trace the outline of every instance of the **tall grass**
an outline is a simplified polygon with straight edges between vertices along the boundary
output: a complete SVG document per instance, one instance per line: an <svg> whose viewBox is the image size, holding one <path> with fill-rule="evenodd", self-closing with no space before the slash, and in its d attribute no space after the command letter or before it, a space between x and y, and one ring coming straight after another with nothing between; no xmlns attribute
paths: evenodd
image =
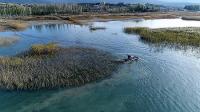
<svg viewBox="0 0 200 112"><path fill-rule="evenodd" d="M130 28L125 28L124 31L126 33L131 34L135 33L140 35L143 40L154 43L166 43L173 44L186 45L195 46L199 47L200 45L200 33L198 32L194 32L190 31L190 32L182 30L178 29L180 30L160 29L154 29L144 28L138 27L134 28L128 27Z"/></svg>
<svg viewBox="0 0 200 112"><path fill-rule="evenodd" d="M42 55L49 54L53 54L59 50L59 47L54 43L49 43L45 45L39 44L33 45L30 50L31 52L30 51L31 55Z"/></svg>
<svg viewBox="0 0 200 112"><path fill-rule="evenodd" d="M67 48L62 48L51 44L53 47L53 51L56 46L56 52L48 52L50 45L40 45L34 46L28 51L24 54L19 55L14 57L0 57L0 87L5 89L14 90L12 89L25 90L33 90L45 88L48 89L62 87L69 87L80 86L93 81L99 80L106 77L111 75L113 71L117 69L117 65L111 61L115 58L109 53L98 50L89 48L79 48L75 47ZM45 51L44 55L40 48L40 47ZM33 53L33 52L37 54L31 54L27 55L27 53ZM53 54L55 55L49 55L49 53ZM39 46L39 52L37 51ZM41 57L43 58L38 58L37 56ZM41 53L42 52L42 56Z"/></svg>
<svg viewBox="0 0 200 112"><path fill-rule="evenodd" d="M16 43L19 39L19 38L14 36L12 37L0 37L0 47L3 47L11 45L14 43Z"/></svg>
<svg viewBox="0 0 200 112"><path fill-rule="evenodd" d="M191 20L200 21L200 16L185 16L181 18L184 20Z"/></svg>
<svg viewBox="0 0 200 112"><path fill-rule="evenodd" d="M4 22L4 26L8 29L15 30L17 30L17 31L26 29L28 27L28 23L20 21L16 21L12 20L13 21L9 21L5 23Z"/></svg>

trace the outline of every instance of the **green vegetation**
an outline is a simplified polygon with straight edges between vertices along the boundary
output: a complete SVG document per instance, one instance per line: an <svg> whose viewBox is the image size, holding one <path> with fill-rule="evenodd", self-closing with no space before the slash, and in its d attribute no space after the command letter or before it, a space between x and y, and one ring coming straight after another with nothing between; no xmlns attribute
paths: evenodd
<svg viewBox="0 0 200 112"><path fill-rule="evenodd" d="M116 58L110 54L99 50L88 48L80 48L76 47L66 48L62 48L52 43L51 44L41 45L35 45L31 47L28 51L13 57L0 57L0 87L3 89L14 90L12 89L23 90L49 89L55 88L80 86L93 81L96 81L111 75L113 71L117 69L117 65L111 61Z"/></svg>
<svg viewBox="0 0 200 112"><path fill-rule="evenodd" d="M158 5L149 4L147 3L148 4L143 5L145 4L138 4L133 7L131 7L133 11L138 12L152 12L159 11L160 10L160 6ZM130 8L129 10L131 10Z"/></svg>
<svg viewBox="0 0 200 112"><path fill-rule="evenodd" d="M143 40L154 43L167 43L172 44L187 45L200 47L200 33L195 31L187 30L181 30L180 28L174 29L176 28L168 29L158 29L140 28L126 28L125 27L124 32L130 34L135 33L140 35Z"/></svg>
<svg viewBox="0 0 200 112"><path fill-rule="evenodd" d="M200 11L200 5L187 5L183 8L185 9L193 11Z"/></svg>
<svg viewBox="0 0 200 112"><path fill-rule="evenodd" d="M29 53L29 54L34 55L40 55L53 54L59 50L59 47L54 43L50 43L45 45L39 44L33 45L30 50Z"/></svg>
<svg viewBox="0 0 200 112"><path fill-rule="evenodd" d="M123 13L142 12L155 12L160 11L161 6L163 8L167 8L159 5L149 4L125 4L123 3L117 4L93 3L89 3L71 4L18 4L4 3L0 3L0 15L3 16L19 16L38 15L49 15L68 14L80 14L89 12L91 13L96 12L100 13L98 12L106 13L104 12L111 13Z"/></svg>
<svg viewBox="0 0 200 112"><path fill-rule="evenodd" d="M35 15L41 15L58 14L65 14L63 13L72 14L76 14L81 12L81 7L80 7L75 4L62 4L64 5L60 4L59 5L57 4L53 5L51 4L47 5L43 4L44 5L38 4L32 4L34 5L30 4L31 5L23 4L15 4L7 3L4 3L0 4L0 9L1 7L0 14L2 16L18 16Z"/></svg>

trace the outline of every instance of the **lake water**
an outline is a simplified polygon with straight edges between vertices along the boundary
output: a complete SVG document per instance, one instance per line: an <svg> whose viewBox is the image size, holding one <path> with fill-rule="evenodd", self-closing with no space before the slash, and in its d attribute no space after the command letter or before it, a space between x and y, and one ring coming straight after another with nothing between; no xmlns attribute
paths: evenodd
<svg viewBox="0 0 200 112"><path fill-rule="evenodd" d="M15 43L0 48L0 56L10 56L26 50L33 44L40 43L57 42L63 46L77 46L98 48L112 53L120 58L124 57L128 54L132 54L142 58L138 61L131 64L124 64L109 78L99 82L88 84L79 88L50 90L44 90L32 92L28 91L24 92L14 91L0 91L0 112L79 112L199 112L200 108L200 55L199 50L194 48L182 49L171 47L158 46L149 44L140 40L138 35L130 35L123 33L123 28L127 26L138 26L154 28L177 27L200 27L200 22L194 21L186 21L179 19L162 19L158 20L133 20L121 21L99 22L90 23L94 26L102 26L107 28L104 30L90 31L88 26L83 26L63 24L34 25L21 32L1 32L0 36L17 36L21 39Z"/></svg>

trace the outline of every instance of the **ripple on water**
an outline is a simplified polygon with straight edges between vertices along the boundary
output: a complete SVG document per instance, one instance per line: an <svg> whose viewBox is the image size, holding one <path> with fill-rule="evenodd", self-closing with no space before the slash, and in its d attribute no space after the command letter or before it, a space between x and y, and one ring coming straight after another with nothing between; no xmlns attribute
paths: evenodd
<svg viewBox="0 0 200 112"><path fill-rule="evenodd" d="M12 32L2 32L0 35L5 35L7 36L16 34L21 37L19 41L11 47L0 49L0 55L14 55L17 53L25 50L33 44L38 43L46 43L54 41L58 42L64 46L77 46L92 47L102 49L111 52L120 58L124 58L128 54L139 56L141 60L128 64L122 65L119 70L111 77L105 80L95 83L89 84L83 87L70 89L53 90L33 92L10 92L0 91L0 99L2 103L0 105L1 111L6 112L11 112L15 111L22 112L33 111L64 112L68 111L73 112L85 111L90 112L133 112L131 111L140 112L198 112L200 109L200 69L199 50L193 49L180 49L164 46L156 46L145 43L140 40L138 35L128 35L123 33L123 28L127 26L142 26L154 28L161 27L168 27L172 25L175 27L200 26L199 22L193 21L184 21L180 19L162 19L160 20L145 20L137 22L133 21L122 21L100 22L96 22L92 25L99 26L105 26L107 29L103 31L90 32L88 26L68 25L62 25L58 26L54 25L46 25L32 27L23 31L14 33ZM118 34L113 35L114 31Z"/></svg>

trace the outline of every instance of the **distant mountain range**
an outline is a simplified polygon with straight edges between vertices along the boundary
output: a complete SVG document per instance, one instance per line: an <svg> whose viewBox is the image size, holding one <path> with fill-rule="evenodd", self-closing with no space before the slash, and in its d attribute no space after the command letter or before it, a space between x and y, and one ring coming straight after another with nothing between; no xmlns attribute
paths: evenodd
<svg viewBox="0 0 200 112"><path fill-rule="evenodd" d="M190 4L189 2L185 2L188 0L183 0L183 2L170 2L166 0L0 0L0 2L15 3L93 3L100 2L115 3L123 2L126 3L150 3L164 5L170 6L174 6L181 7L185 5Z"/></svg>
<svg viewBox="0 0 200 112"><path fill-rule="evenodd" d="M157 0L122 0L124 1L120 0L0 0L0 2L7 2L22 3L88 3L103 2L117 3L121 2L128 3L155 3L159 1Z"/></svg>

